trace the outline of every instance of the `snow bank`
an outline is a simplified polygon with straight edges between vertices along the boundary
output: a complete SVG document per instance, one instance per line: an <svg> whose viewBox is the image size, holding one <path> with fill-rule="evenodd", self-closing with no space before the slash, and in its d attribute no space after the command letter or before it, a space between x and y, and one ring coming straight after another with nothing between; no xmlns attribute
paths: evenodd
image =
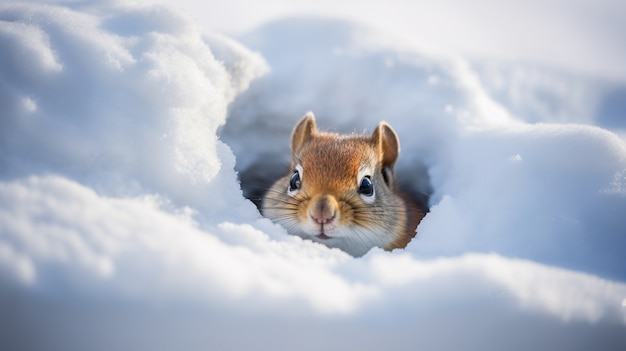
<svg viewBox="0 0 626 351"><path fill-rule="evenodd" d="M387 120L399 134L402 150L397 166L401 181L410 193L430 195L431 210L418 229L418 238L406 249L418 257L459 255L465 252L496 252L505 256L531 259L621 280L626 279L626 265L620 263L621 247L626 239L626 221L621 214L626 211L623 188L626 165L626 145L614 132L588 124L598 120L606 108L604 94L614 94L617 84L589 78L590 83L584 86L585 77L571 77L562 73L516 66L507 70L503 65L475 64L458 59L432 59L392 45L393 41L360 26L340 21L297 18L272 23L241 39L248 46L263 53L273 69L272 74L260 79L236 101L222 135L235 152L244 187L250 182L252 197L256 185L267 186L258 174L263 172L271 179L289 163L289 132L300 115L309 108L315 112L320 128L342 132L371 131L381 119ZM494 83L501 80L500 91L517 91L515 100L497 93ZM571 114L576 124L562 123L565 114ZM512 78L513 73L525 70L535 73ZM583 114L588 125L581 124ZM571 90L562 86L571 83Z"/></svg>
<svg viewBox="0 0 626 351"><path fill-rule="evenodd" d="M350 23L292 20L277 23L241 39L246 47L218 34L204 34L184 15L163 6L98 5L66 7L20 3L0 5L0 268L0 349L245 349L396 348L458 349L470 345L483 349L548 349L623 348L625 273L620 257L626 225L621 214L626 208L626 153L624 142L607 130L588 125L530 124L483 88L484 78L465 62L428 59L406 50L380 45L365 29ZM399 132L403 148L399 170L412 193L428 192L431 210L419 229L419 237L405 250L388 253L376 249L361 259L286 234L283 229L260 217L253 205L242 196L235 171L235 157L242 180L268 181L288 156L287 138L294 122L307 110L315 110L321 127L340 131L371 130L381 118L389 121ZM255 185L243 181L246 193Z"/></svg>
<svg viewBox="0 0 626 351"><path fill-rule="evenodd" d="M260 57L217 35L202 36L193 23L181 15L162 8L128 9L99 17L64 8L18 4L4 4L2 10L2 51L8 53L2 57L3 93L2 163L5 173L14 176L36 172L61 172L90 184L105 194L124 195L151 192L163 193L173 200L207 211L215 209L204 194L224 188L232 174L223 175L223 184L217 187L211 185L230 155L216 137L216 129L225 122L228 103L256 77L266 70ZM235 191L237 185L230 181L230 190ZM222 58L228 59L230 67L223 64Z"/></svg>

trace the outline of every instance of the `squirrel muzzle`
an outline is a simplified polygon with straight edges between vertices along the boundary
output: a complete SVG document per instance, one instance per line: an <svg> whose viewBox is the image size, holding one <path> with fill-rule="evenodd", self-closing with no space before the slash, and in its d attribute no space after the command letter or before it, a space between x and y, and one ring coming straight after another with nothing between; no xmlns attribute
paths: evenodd
<svg viewBox="0 0 626 351"><path fill-rule="evenodd" d="M308 212L311 218L315 223L322 224L327 224L332 222L337 219L338 211L338 203L335 197L331 195L327 194L323 194L315 197L310 203Z"/></svg>

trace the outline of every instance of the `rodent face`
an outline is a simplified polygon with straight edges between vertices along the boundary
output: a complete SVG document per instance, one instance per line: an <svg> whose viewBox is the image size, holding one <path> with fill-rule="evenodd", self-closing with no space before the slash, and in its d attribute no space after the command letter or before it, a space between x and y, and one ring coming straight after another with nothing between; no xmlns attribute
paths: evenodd
<svg viewBox="0 0 626 351"><path fill-rule="evenodd" d="M314 123L312 133L300 140L295 129L292 139L293 158L290 173L276 182L264 197L263 210L264 215L285 227L289 233L333 247L339 248L355 256L361 256L376 246L388 249L404 234L406 213L403 201L393 192L392 169L384 165L380 152L379 144L372 138L365 136L342 136L333 134L317 133Z"/></svg>

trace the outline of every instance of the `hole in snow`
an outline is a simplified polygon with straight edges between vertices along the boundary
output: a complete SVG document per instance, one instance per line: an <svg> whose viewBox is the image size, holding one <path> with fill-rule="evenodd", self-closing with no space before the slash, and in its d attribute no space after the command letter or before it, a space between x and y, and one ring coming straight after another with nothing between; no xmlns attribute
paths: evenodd
<svg viewBox="0 0 626 351"><path fill-rule="evenodd" d="M230 115L220 134L221 139L230 146L236 158L236 169L244 196L260 208L263 196L276 180L288 174L291 154L289 147L291 131L301 116L295 114L261 112L243 104L251 102L244 93L242 98L238 99L231 110ZM399 191L407 195L425 212L429 212L429 200L433 191L427 167L423 163L416 162L409 164L404 161L401 153L395 172ZM336 130L328 124L327 119L318 117L318 128L323 131L335 131L341 133L349 133L349 130ZM411 149L402 150L408 159ZM375 127L373 123L370 132ZM356 126L353 130L360 130Z"/></svg>

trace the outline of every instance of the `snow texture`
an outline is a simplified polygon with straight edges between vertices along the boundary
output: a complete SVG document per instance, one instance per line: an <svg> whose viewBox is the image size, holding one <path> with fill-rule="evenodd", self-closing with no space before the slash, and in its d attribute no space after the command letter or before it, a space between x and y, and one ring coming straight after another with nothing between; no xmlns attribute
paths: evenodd
<svg viewBox="0 0 626 351"><path fill-rule="evenodd" d="M559 71L540 66L432 58L356 23L319 18L295 18L276 21L235 39L215 33L205 33L189 16L162 5L86 4L53 5L21 3L0 3L0 312L0 350L272 349L281 350L398 349L479 350L582 349L623 350L626 346L626 267L622 255L626 242L626 144L623 139L625 83ZM254 205L261 189L282 173L289 158L288 138L292 127L307 110L315 111L320 129L342 132L370 132L381 119L392 124L403 146L397 168L402 186L431 208L407 249L388 252L375 249L360 259L287 234L284 229L261 217Z"/></svg>

